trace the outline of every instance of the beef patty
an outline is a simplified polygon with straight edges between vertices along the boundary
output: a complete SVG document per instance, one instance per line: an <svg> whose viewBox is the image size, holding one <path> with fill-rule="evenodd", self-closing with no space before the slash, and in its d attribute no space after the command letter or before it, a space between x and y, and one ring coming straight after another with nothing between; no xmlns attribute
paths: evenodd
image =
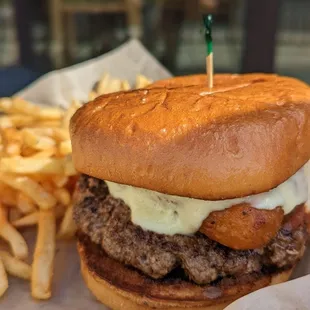
<svg viewBox="0 0 310 310"><path fill-rule="evenodd" d="M283 226L272 241L264 248L260 249L243 251L230 249L212 240L198 232L194 235L166 235L144 230L131 222L131 215L129 207L120 199L116 199L109 195L108 189L104 181L84 175L83 174L79 180L74 197L75 202L74 213L74 218L80 231L88 235L93 242L100 245L108 255L116 260L139 269L147 275L156 279L161 278L177 268L182 268L189 279L199 284L206 284L223 277L248 274L270 268L290 268L302 257L307 237L306 225L304 223L292 231Z"/></svg>

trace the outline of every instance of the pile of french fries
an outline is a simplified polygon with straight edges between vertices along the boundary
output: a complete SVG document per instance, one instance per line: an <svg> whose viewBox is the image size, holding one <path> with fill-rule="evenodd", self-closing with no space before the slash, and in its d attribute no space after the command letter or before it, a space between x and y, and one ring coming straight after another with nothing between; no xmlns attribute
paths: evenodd
<svg viewBox="0 0 310 310"><path fill-rule="evenodd" d="M44 107L35 105L18 97L0 98L0 162L0 239L7 244L9 250L0 250L0 297L8 290L8 274L25 280L29 280L31 284L31 294L34 298L42 300L51 298L51 286L54 269L54 259L57 239L69 239L75 236L76 229L72 216L72 197L74 186L78 176L71 159L71 143L69 135L69 123L72 116L82 104L79 100L73 100L66 111L56 107ZM123 90L130 90L129 82L112 78L109 74L105 74L89 94L89 99L92 100L100 95ZM27 244L21 232L24 229L31 226L37 226L37 232L35 248L31 264L25 263L30 255ZM144 88L152 82L141 75L137 75L136 88Z"/></svg>
<svg viewBox="0 0 310 310"><path fill-rule="evenodd" d="M90 91L89 96L89 100L93 100L97 97L101 95L102 95L119 91L126 91L131 89L129 82L126 80L122 80L113 78L107 73L106 72L98 82L94 90ZM152 83L152 81L144 76L142 75L137 75L136 80L135 89L143 88L147 86Z"/></svg>

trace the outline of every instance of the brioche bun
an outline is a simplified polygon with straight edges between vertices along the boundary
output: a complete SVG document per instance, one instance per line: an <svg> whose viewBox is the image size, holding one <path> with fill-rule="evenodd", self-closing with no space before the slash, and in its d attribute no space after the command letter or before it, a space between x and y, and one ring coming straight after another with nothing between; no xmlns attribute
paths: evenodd
<svg viewBox="0 0 310 310"><path fill-rule="evenodd" d="M235 74L218 74L214 75L214 85L211 91L215 92L218 90L224 90L235 89L237 84L237 87L241 87L246 86L250 83L256 83L267 79L270 81L277 79L277 75L273 74L267 74L252 73L243 75ZM191 75L179 76L171 78L160 80L153 83L146 88L153 88L164 87L169 88L184 87L196 85L206 85L207 79L207 74L197 74L195 75Z"/></svg>
<svg viewBox="0 0 310 310"><path fill-rule="evenodd" d="M78 171L97 178L149 189L167 194L212 200L235 198L267 191L285 181L306 163L310 156L310 88L305 84L292 78L261 74L253 75L215 75L215 87L210 91L204 82L206 76L175 78L161 82L154 83L150 88L104 95L85 105L73 116L70 126L74 164Z"/></svg>
<svg viewBox="0 0 310 310"><path fill-rule="evenodd" d="M96 298L102 303L114 310L145 310L158 309L181 310L220 310L225 308L229 304L235 300L258 289L271 285L287 281L291 274L293 269L275 272L267 275L259 274L247 278L235 280L230 280L213 285L200 286L188 281L179 279L153 280L143 275L134 269L129 268L107 256L103 251L97 250L98 246L90 243L86 243L80 240L78 243L78 249L81 261L81 271L85 282L87 286Z"/></svg>

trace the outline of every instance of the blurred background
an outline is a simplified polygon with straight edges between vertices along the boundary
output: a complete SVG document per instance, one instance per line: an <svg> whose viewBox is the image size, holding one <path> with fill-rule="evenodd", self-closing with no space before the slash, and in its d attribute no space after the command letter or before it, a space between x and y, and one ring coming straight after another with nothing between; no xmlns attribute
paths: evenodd
<svg viewBox="0 0 310 310"><path fill-rule="evenodd" d="M205 48L201 13L213 13L215 22L213 28L215 72L273 72L298 77L310 83L310 0L304 0L0 0L0 96L9 96L46 72L81 62L109 51L132 38L140 39L147 49L175 75L205 72Z"/></svg>

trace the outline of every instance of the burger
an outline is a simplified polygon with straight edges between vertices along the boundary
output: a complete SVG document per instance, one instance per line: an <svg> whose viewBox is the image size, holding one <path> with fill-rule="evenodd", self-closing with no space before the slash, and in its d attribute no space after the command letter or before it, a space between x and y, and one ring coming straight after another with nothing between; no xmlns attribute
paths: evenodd
<svg viewBox="0 0 310 310"><path fill-rule="evenodd" d="M261 288L288 280L295 266L303 255L308 237L308 227L306 203L308 199L307 165L310 155L310 88L304 83L293 78L262 74L230 75L214 75L214 89L207 88L205 75L186 76L159 81L144 89L103 95L79 109L71 120L70 129L74 165L81 174L74 195L74 216L78 229L78 249L81 260L81 270L87 286L97 299L111 308L131 310L140 309L221 309L240 297Z"/></svg>

